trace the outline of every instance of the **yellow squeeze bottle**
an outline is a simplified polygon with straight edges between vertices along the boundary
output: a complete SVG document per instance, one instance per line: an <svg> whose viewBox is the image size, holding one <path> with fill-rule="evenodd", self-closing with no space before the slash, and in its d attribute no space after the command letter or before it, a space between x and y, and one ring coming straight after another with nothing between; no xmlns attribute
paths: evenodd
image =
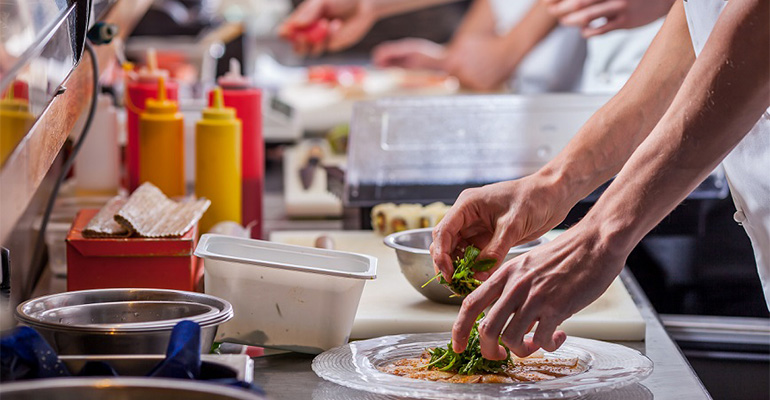
<svg viewBox="0 0 770 400"><path fill-rule="evenodd" d="M175 102L167 99L164 77L158 77L158 99L147 99L145 109L140 115L139 128L139 145L140 155L139 176L140 184L148 181L155 185L165 194L170 197L180 197L185 195L184 158L184 129L183 118Z"/></svg>
<svg viewBox="0 0 770 400"><path fill-rule="evenodd" d="M0 99L0 165L2 165L10 154L24 137L34 121L34 116L29 112L27 101L22 98L14 98L13 87L12 83L5 98Z"/></svg>
<svg viewBox="0 0 770 400"><path fill-rule="evenodd" d="M206 233L215 224L224 221L234 221L241 224L242 205L241 122L235 115L235 109L224 106L222 89L218 87L213 90L213 97L211 106L203 111L201 120L196 123L196 176L195 193L197 197L205 197L211 201L211 205L201 219L199 232Z"/></svg>

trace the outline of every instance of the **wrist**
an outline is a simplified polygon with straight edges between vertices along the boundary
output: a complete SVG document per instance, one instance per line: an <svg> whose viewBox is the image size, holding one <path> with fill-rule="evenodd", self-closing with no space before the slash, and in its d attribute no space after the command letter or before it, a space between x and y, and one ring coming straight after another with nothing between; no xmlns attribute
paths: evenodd
<svg viewBox="0 0 770 400"><path fill-rule="evenodd" d="M550 162L539 170L533 175L538 181L543 183L553 194L573 206L589 194L594 189L588 189L588 180L582 174L578 174L568 166L563 163Z"/></svg>

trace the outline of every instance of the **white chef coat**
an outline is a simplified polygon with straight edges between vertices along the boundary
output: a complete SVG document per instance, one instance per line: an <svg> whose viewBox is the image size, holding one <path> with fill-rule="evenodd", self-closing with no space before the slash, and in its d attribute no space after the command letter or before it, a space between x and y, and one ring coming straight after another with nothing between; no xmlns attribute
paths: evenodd
<svg viewBox="0 0 770 400"><path fill-rule="evenodd" d="M768 173L770 169L770 108L768 108L753 128L723 161L726 174L736 208L734 219L744 227L751 241L767 305L770 309L770 177ZM685 0L684 3L688 26L696 55L700 54L721 12L726 4L726 0Z"/></svg>
<svg viewBox="0 0 770 400"><path fill-rule="evenodd" d="M583 73L581 92L595 94L613 94L619 91L630 77L638 65L647 49L663 24L664 18L660 18L649 24L637 28L616 30L597 36L588 39L588 50L586 62Z"/></svg>
<svg viewBox="0 0 770 400"><path fill-rule="evenodd" d="M559 25L551 32L526 55L508 81L508 87L512 92L526 94L548 92L569 92L576 91L580 85L583 66L586 54L586 43L577 28L567 27ZM491 7L496 19L496 29L499 34L504 35L523 18L537 0L489 0Z"/></svg>

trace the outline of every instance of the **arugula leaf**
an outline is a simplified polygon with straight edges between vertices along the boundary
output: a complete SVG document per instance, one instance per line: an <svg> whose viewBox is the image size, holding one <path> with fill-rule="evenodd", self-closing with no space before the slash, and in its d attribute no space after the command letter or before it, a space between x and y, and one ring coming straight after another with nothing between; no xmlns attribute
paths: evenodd
<svg viewBox="0 0 770 400"><path fill-rule="evenodd" d="M504 367L510 362L510 352L506 347L506 358L502 360L489 360L484 358L481 354L478 327L478 322L485 315L482 312L478 317L470 333L468 345L465 351L461 353L454 352L451 341L444 347L439 347L427 350L432 357L424 367L425 369L431 368L443 371L454 371L463 375L471 375L485 373L504 373Z"/></svg>
<svg viewBox="0 0 770 400"><path fill-rule="evenodd" d="M467 295L481 285L482 282L472 277L476 272L487 271L496 265L497 260L493 259L476 260L482 250L471 245L465 248L463 259L458 257L453 263L454 271L451 282L446 281L440 272L421 286L424 287L434 280L438 279L439 283L450 288L454 294L450 297Z"/></svg>

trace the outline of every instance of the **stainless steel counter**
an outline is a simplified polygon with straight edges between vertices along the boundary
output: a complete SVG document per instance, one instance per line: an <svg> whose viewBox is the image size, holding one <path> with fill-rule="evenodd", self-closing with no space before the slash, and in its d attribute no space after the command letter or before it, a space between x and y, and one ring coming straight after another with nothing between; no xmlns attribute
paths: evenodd
<svg viewBox="0 0 770 400"><path fill-rule="evenodd" d="M587 399L711 399L709 395L683 355L664 329L658 317L634 278L629 271L624 270L621 277L647 324L646 342L617 342L645 353L654 363L654 373L639 384L605 394L581 397ZM262 387L275 400L288 399L340 400L349 399L393 400L398 397L376 395L351 389L322 380L310 369L313 356L294 353L285 353L255 358L254 382Z"/></svg>

